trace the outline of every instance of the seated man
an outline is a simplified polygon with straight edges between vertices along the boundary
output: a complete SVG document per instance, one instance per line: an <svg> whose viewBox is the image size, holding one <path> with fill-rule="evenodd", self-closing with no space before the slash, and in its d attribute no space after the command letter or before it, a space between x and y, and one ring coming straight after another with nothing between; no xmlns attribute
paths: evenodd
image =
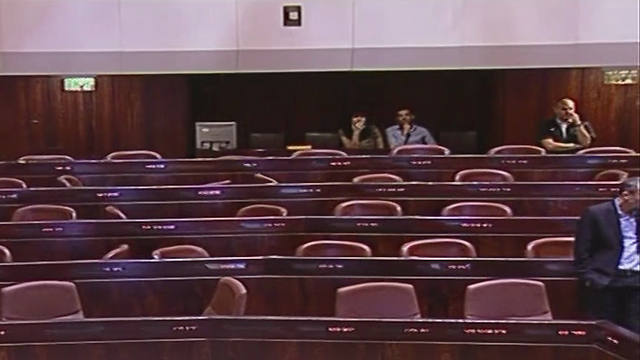
<svg viewBox="0 0 640 360"><path fill-rule="evenodd" d="M388 144L391 150L401 145L412 144L436 144L436 142L429 131L425 128L412 123L415 117L408 108L398 110L396 118L398 125L394 125L386 129L386 135Z"/></svg>
<svg viewBox="0 0 640 360"><path fill-rule="evenodd" d="M582 122L579 115L575 111L575 103L570 99L566 98L561 100L555 105L554 110L556 116L552 119L545 121L541 124L539 136L540 143L549 153L572 153L584 148L588 147L595 138L595 134L591 125L587 122Z"/></svg>

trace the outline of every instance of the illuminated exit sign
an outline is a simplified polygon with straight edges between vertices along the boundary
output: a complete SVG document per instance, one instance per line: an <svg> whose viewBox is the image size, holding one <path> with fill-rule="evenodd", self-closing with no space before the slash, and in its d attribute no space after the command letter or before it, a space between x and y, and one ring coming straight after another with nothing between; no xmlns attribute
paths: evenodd
<svg viewBox="0 0 640 360"><path fill-rule="evenodd" d="M88 91L95 91L95 86L96 82L94 77L73 77L69 78L63 78L63 87L64 91L81 91L79 92Z"/></svg>

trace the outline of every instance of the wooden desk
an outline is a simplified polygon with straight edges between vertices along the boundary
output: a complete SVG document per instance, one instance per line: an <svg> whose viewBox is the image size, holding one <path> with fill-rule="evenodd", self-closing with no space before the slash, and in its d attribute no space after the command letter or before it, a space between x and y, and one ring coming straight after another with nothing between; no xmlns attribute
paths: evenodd
<svg viewBox="0 0 640 360"><path fill-rule="evenodd" d="M4 334L0 341L0 357L7 360L39 359L44 360L68 360L83 355L83 359L138 360L174 359L187 360L219 359L232 360L275 360L292 359L337 360L392 360L396 359L411 360L425 359L425 354L430 354L430 358L457 360L528 360L549 359L634 360L638 358L638 337L607 323L579 322L549 322L445 321L423 320L404 321L388 320L354 320L287 318L260 318L246 317L241 319L219 318L176 318L95 320L36 323L3 323Z"/></svg>
<svg viewBox="0 0 640 360"><path fill-rule="evenodd" d="M0 243L10 249L16 261L97 259L124 242L131 246L134 257L148 258L155 248L180 244L190 244L203 247L213 256L240 256L293 255L297 246L310 241L324 239L357 241L369 245L377 256L398 256L400 247L406 242L419 239L438 237L453 237L468 240L476 247L480 257L521 257L528 242L545 236L572 236L575 230L576 218L424 218L420 217L378 218L292 217L280 219L268 218L222 219L142 220L114 221L85 221L50 223L0 223Z"/></svg>
<svg viewBox="0 0 640 360"><path fill-rule="evenodd" d="M271 257L267 258L244 258L173 260L64 262L56 263L29 263L0 265L0 284L38 280L61 280L74 281L78 287L86 316L93 317L169 316L199 315L210 301L218 279L223 276L233 276L241 280L248 290L247 314L277 316L333 316L336 290L341 287L365 282L392 281L413 284L416 290L423 317L440 318L463 318L464 291L468 285L495 278L532 278L542 280L546 285L552 311L555 319L584 319L572 260L479 259L390 259L296 258Z"/></svg>

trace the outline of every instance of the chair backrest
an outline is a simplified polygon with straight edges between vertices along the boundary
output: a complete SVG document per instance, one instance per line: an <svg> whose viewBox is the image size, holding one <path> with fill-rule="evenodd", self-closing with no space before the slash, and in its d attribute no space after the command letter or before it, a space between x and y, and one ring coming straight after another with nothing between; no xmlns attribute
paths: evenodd
<svg viewBox="0 0 640 360"><path fill-rule="evenodd" d="M353 200L338 204L334 209L334 216L402 216L403 212L401 206L394 202L382 200Z"/></svg>
<svg viewBox="0 0 640 360"><path fill-rule="evenodd" d="M191 245L175 245L177 246L166 247L157 249L152 252L152 257L155 259L171 259L194 258L209 258L210 256L208 252L204 249L200 247Z"/></svg>
<svg viewBox="0 0 640 360"><path fill-rule="evenodd" d="M232 181L230 180L223 180L221 181L212 182L202 185L203 186L217 186L228 185L232 184Z"/></svg>
<svg viewBox="0 0 640 360"><path fill-rule="evenodd" d="M503 204L488 202L460 202L448 206L443 209L440 216L475 217L510 217L514 215L511 208Z"/></svg>
<svg viewBox="0 0 640 360"><path fill-rule="evenodd" d="M21 163L42 162L72 162L75 160L71 157L66 155L28 155L26 156L20 157L17 161Z"/></svg>
<svg viewBox="0 0 640 360"><path fill-rule="evenodd" d="M413 319L421 317L420 309L414 287L408 284L391 282L372 282L343 287L338 289L336 294L335 311L335 316L342 318L396 318Z"/></svg>
<svg viewBox="0 0 640 360"><path fill-rule="evenodd" d="M527 145L505 145L490 149L487 153L489 155L542 155L546 154L546 149L537 146Z"/></svg>
<svg viewBox="0 0 640 360"><path fill-rule="evenodd" d="M23 181L19 179L13 178L4 178L0 177L0 189L22 189L27 188L27 184Z"/></svg>
<svg viewBox="0 0 640 360"><path fill-rule="evenodd" d="M450 257L473 258L477 257L477 253L475 247L470 243L464 240L456 239L440 238L438 239L433 239L417 240L406 243L401 247L400 256L405 257Z"/></svg>
<svg viewBox="0 0 640 360"><path fill-rule="evenodd" d="M549 237L535 240L528 243L526 247L525 254L526 258L567 258L572 259L574 256L574 237Z"/></svg>
<svg viewBox="0 0 640 360"><path fill-rule="evenodd" d="M211 158L211 160L253 160L261 158L257 156L241 155L223 155L225 156L214 157L216 158Z"/></svg>
<svg viewBox="0 0 640 360"><path fill-rule="evenodd" d="M249 148L254 149L285 149L285 138L284 133L251 133L249 137Z"/></svg>
<svg viewBox="0 0 640 360"><path fill-rule="evenodd" d="M250 182L253 184L278 184L278 181L268 176L258 173L257 174L253 174L253 177L255 182Z"/></svg>
<svg viewBox="0 0 640 360"><path fill-rule="evenodd" d="M107 219L110 219L125 220L129 218L119 209L115 206L111 205L104 207L105 214L106 212Z"/></svg>
<svg viewBox="0 0 640 360"><path fill-rule="evenodd" d="M286 208L280 206L264 204L254 204L242 208L236 213L236 217L270 217L287 216L288 212Z"/></svg>
<svg viewBox="0 0 640 360"><path fill-rule="evenodd" d="M61 221L74 220L77 218L76 211L69 207L57 205L30 205L17 209L12 216L11 221L16 222L39 221Z"/></svg>
<svg viewBox="0 0 640 360"><path fill-rule="evenodd" d="M600 172L594 177L594 181L613 182L621 182L628 178L629 174L621 170L611 169Z"/></svg>
<svg viewBox="0 0 640 360"><path fill-rule="evenodd" d="M496 279L473 284L468 286L465 293L464 308L465 318L469 319L492 320L549 320L553 319L547 296L545 285L538 281L518 279Z"/></svg>
<svg viewBox="0 0 640 360"><path fill-rule="evenodd" d="M70 175L61 175L63 176L59 176L56 180L64 186L69 188L78 187L82 187L84 186L81 180L74 176Z"/></svg>
<svg viewBox="0 0 640 360"><path fill-rule="evenodd" d="M307 243L300 246L296 249L295 255L301 257L368 257L372 256L372 251L369 246L360 243L347 241L320 240Z"/></svg>
<svg viewBox="0 0 640 360"><path fill-rule="evenodd" d="M8 263L13 262L13 258L12 254L8 248L4 246L0 245L0 263Z"/></svg>
<svg viewBox="0 0 640 360"><path fill-rule="evenodd" d="M577 152L578 155L605 155L626 154L637 154L634 150L622 147L617 147L611 146L613 147L596 147L583 149Z"/></svg>
<svg viewBox="0 0 640 360"><path fill-rule="evenodd" d="M75 285L71 282L53 281L35 281L10 286L2 289L0 293L1 303L2 319L10 321L55 320L80 319L84 318L80 299Z"/></svg>
<svg viewBox="0 0 640 360"><path fill-rule="evenodd" d="M105 254L102 259L105 260L109 260L130 259L131 255L130 246L126 244L123 244Z"/></svg>
<svg viewBox="0 0 640 360"><path fill-rule="evenodd" d="M341 143L338 133L305 133L305 143L309 145L314 149L336 149L340 147Z"/></svg>
<svg viewBox="0 0 640 360"><path fill-rule="evenodd" d="M218 282L212 299L208 306L203 313L204 316L242 316L245 312L247 297L247 291L244 285L239 281L231 277L223 277Z"/></svg>
<svg viewBox="0 0 640 360"><path fill-rule="evenodd" d="M307 150L301 150L294 152L291 156L291 158L302 157L345 157L348 155L344 152L339 150L327 149L309 149Z"/></svg>
<svg viewBox="0 0 640 360"><path fill-rule="evenodd" d="M457 172L454 178L454 182L515 182L514 177L509 173L505 171L494 169L468 169Z"/></svg>
<svg viewBox="0 0 640 360"><path fill-rule="evenodd" d="M161 155L153 151L147 150L133 150L129 151L119 151L113 152L107 155L104 159L109 161L116 160L157 160L162 159Z"/></svg>
<svg viewBox="0 0 640 360"><path fill-rule="evenodd" d="M431 144L411 144L407 145L402 145L395 148L391 151L390 156L407 156L416 155L418 156L423 155L450 155L451 151L447 148L439 145Z"/></svg>
<svg viewBox="0 0 640 360"><path fill-rule="evenodd" d="M387 173L378 173L374 174L367 174L358 176L353 178L352 181L354 183L386 183L403 182L404 180L400 177L396 175Z"/></svg>

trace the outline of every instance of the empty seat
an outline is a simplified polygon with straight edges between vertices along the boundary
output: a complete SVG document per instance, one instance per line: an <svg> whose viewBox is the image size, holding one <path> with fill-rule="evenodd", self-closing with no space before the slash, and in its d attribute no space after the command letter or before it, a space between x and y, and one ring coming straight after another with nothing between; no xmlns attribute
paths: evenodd
<svg viewBox="0 0 640 360"><path fill-rule="evenodd" d="M70 175L61 175L63 176L59 176L56 180L61 184L66 187L70 188L77 187L83 187L83 184L81 180L74 176Z"/></svg>
<svg viewBox="0 0 640 360"><path fill-rule="evenodd" d="M119 209L115 206L111 205L104 207L105 214L107 219L110 219L125 220L129 218Z"/></svg>
<svg viewBox="0 0 640 360"><path fill-rule="evenodd" d="M336 133L305 133L305 143L309 145L314 149L338 149L341 145L341 141L339 135Z"/></svg>
<svg viewBox="0 0 640 360"><path fill-rule="evenodd" d="M152 252L152 257L155 259L170 259L193 258L209 258L210 256L208 252L202 248L197 246L189 245L175 245L177 246L166 247L157 249Z"/></svg>
<svg viewBox="0 0 640 360"><path fill-rule="evenodd" d="M288 212L286 208L280 206L264 204L256 204L248 206L242 208L236 213L236 217L272 217L287 216Z"/></svg>
<svg viewBox="0 0 640 360"><path fill-rule="evenodd" d="M203 313L203 316L242 316L245 312L247 297L247 291L244 285L239 281L231 277L223 277L218 282L212 299L208 306Z"/></svg>
<svg viewBox="0 0 640 360"><path fill-rule="evenodd" d="M295 255L302 257L368 257L372 256L372 250L366 245L355 242L343 241L321 240L307 243L300 246L296 249Z"/></svg>
<svg viewBox="0 0 640 360"><path fill-rule="evenodd" d="M621 170L611 169L600 172L594 177L594 181L613 182L622 182L628 177L628 173Z"/></svg>
<svg viewBox="0 0 640 360"><path fill-rule="evenodd" d="M23 181L19 179L13 178L0 178L0 189L20 189L27 188L27 184Z"/></svg>
<svg viewBox="0 0 640 360"><path fill-rule="evenodd" d="M412 241L404 244L401 248L400 256L405 257L461 257L463 258L468 257L473 258L477 256L475 247L470 243L466 241L458 239L444 239L429 239Z"/></svg>
<svg viewBox="0 0 640 360"><path fill-rule="evenodd" d="M441 213L442 216L474 217L509 217L514 215L510 207L502 204L489 202L460 202L448 206L443 209Z"/></svg>
<svg viewBox="0 0 640 360"><path fill-rule="evenodd" d="M66 155L28 155L26 156L20 157L17 161L21 163L42 162L72 162L75 160L71 157Z"/></svg>
<svg viewBox="0 0 640 360"><path fill-rule="evenodd" d="M614 155L621 154L619 155L630 154L637 154L634 150L626 148L620 147L595 147L583 149L577 152L578 155Z"/></svg>
<svg viewBox="0 0 640 360"><path fill-rule="evenodd" d="M13 258L12 254L8 248L4 246L0 245L0 263L6 263L13 262Z"/></svg>
<svg viewBox="0 0 640 360"><path fill-rule="evenodd" d="M514 177L509 173L505 171L493 169L468 169L457 172L454 178L454 182L515 182Z"/></svg>
<svg viewBox="0 0 640 360"><path fill-rule="evenodd" d="M105 160L157 160L162 159L161 155L153 151L147 150L132 150L130 151L119 151L113 152L109 154L105 157Z"/></svg>
<svg viewBox="0 0 640 360"><path fill-rule="evenodd" d="M39 221L60 221L75 220L77 216L75 210L69 207L56 205L30 205L17 209L12 216L11 221L16 222Z"/></svg>
<svg viewBox="0 0 640 360"><path fill-rule="evenodd" d="M51 281L34 281L10 286L2 289L0 295L2 306L2 319L9 321L65 320L70 319L80 319L84 318L81 304L77 290L75 285L71 282Z"/></svg>
<svg viewBox="0 0 640 360"><path fill-rule="evenodd" d="M391 201L377 200L353 200L338 204L334 209L334 216L402 216L403 212L401 206Z"/></svg>
<svg viewBox="0 0 640 360"><path fill-rule="evenodd" d="M402 145L395 148L391 151L390 155L393 156L427 155L450 155L451 151L447 148L439 145L430 144L432 145L422 144L412 144L408 145Z"/></svg>
<svg viewBox="0 0 640 360"><path fill-rule="evenodd" d="M249 137L249 148L254 149L285 149L285 140L284 133L251 133Z"/></svg>
<svg viewBox="0 0 640 360"><path fill-rule="evenodd" d="M301 150L294 152L291 156L292 158L301 157L344 157L348 155L344 152L339 150L327 149L310 149L308 150Z"/></svg>
<svg viewBox="0 0 640 360"><path fill-rule="evenodd" d="M490 320L552 320L552 313L550 309L545 286L542 282L530 280L514 279L497 279L473 284L468 286L465 293L464 308L465 318L469 319Z"/></svg>
<svg viewBox="0 0 640 360"><path fill-rule="evenodd" d="M130 246L126 244L123 244L105 254L102 259L107 260L112 260L127 259L131 258L131 255Z"/></svg>
<svg viewBox="0 0 640 360"><path fill-rule="evenodd" d="M574 237L549 237L535 240L528 243L525 252L525 256L529 258L574 258Z"/></svg>
<svg viewBox="0 0 640 360"><path fill-rule="evenodd" d="M418 303L414 287L408 284L389 282L372 282L343 287L338 289L336 294L335 311L336 316L342 318L394 318L413 319L421 317L420 309Z"/></svg>
<svg viewBox="0 0 640 360"><path fill-rule="evenodd" d="M403 182L404 180L399 176L387 173L379 173L375 174L367 174L358 176L352 179L352 183L384 183Z"/></svg>
<svg viewBox="0 0 640 360"><path fill-rule="evenodd" d="M490 149L487 153L489 155L542 155L546 154L546 149L537 146L527 145L505 145Z"/></svg>

